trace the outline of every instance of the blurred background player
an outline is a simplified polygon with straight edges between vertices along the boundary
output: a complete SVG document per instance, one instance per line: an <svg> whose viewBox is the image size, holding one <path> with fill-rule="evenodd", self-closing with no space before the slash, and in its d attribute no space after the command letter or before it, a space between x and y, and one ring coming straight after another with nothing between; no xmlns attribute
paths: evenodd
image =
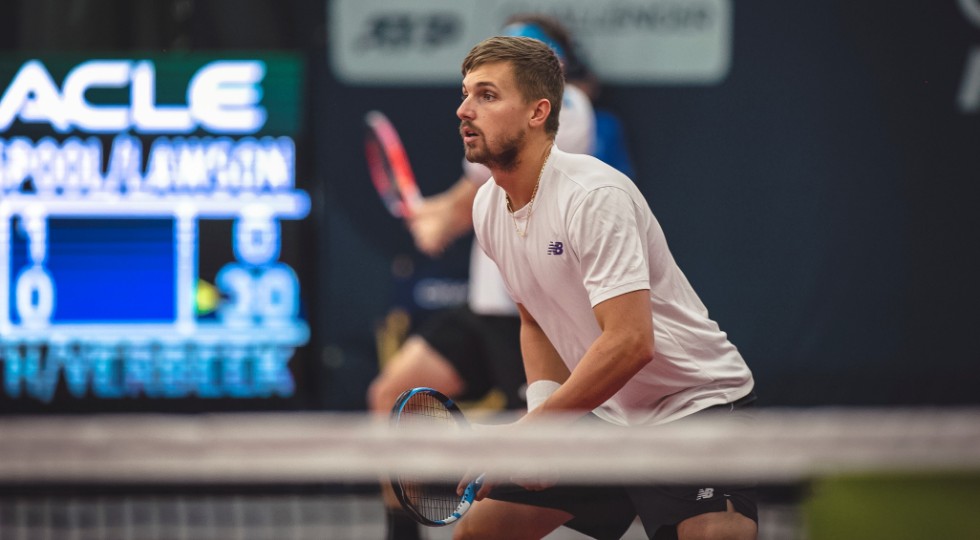
<svg viewBox="0 0 980 540"><path fill-rule="evenodd" d="M384 364L367 391L370 411L378 415L387 415L399 394L409 388L423 386L435 388L456 400L487 402L486 397L494 391L499 395L495 407L516 411L534 407L535 399L542 400L548 396L525 396L526 380L519 343L520 318L495 265L474 242L471 252L467 305L432 314ZM569 153L595 154L628 173L632 171L618 122L607 112L597 117L590 99L599 95L599 82L576 52L574 43L567 29L555 19L537 14L516 14L507 19L500 35L531 37L544 42L555 51L571 81L564 93L556 145ZM444 192L424 199L408 224L417 248L428 256L437 257L454 241L472 232L472 203L477 190L492 176L486 167L463 160L463 174L457 182ZM388 538L402 540L419 538L418 525L402 512L391 494L386 492ZM597 140L598 128L602 129L603 141Z"/></svg>

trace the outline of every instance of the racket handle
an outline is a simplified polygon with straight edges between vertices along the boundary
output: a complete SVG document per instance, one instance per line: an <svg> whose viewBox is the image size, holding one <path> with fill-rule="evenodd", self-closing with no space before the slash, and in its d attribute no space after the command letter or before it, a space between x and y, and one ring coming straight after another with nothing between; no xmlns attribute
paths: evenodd
<svg viewBox="0 0 980 540"><path fill-rule="evenodd" d="M485 477L485 473L478 475L478 477L468 484L464 491L463 499L471 501L475 498L476 492L482 487Z"/></svg>
<svg viewBox="0 0 980 540"><path fill-rule="evenodd" d="M464 491L459 504L455 511L447 519L439 521L439 525L446 525L454 522L469 510L472 505L476 494L484 482L485 473L480 475L474 480L468 484Z"/></svg>

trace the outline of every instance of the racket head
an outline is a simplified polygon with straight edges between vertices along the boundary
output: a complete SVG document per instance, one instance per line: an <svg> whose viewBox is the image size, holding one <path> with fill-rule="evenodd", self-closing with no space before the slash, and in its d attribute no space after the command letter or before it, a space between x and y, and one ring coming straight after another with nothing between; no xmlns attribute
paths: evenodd
<svg viewBox="0 0 980 540"><path fill-rule="evenodd" d="M445 483L424 481L405 475L394 475L390 479L393 490L400 504L413 519L426 526L443 526L455 522L469 509L482 481L482 475L467 487L462 497L456 494L457 483ZM452 399L431 388L421 387L408 390L400 395L392 409L391 422L393 428L405 427L430 429L467 429L469 425L462 412Z"/></svg>
<svg viewBox="0 0 980 540"><path fill-rule="evenodd" d="M364 118L365 130L364 149L371 180L385 206L392 215L399 218L407 218L411 217L422 198L416 182L415 176L406 152L396 129L385 114L376 110L367 112Z"/></svg>

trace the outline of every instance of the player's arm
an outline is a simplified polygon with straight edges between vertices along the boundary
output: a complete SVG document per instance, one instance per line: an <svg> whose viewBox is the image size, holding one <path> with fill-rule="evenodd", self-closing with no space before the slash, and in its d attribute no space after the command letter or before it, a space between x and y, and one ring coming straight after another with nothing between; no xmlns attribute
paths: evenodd
<svg viewBox="0 0 980 540"><path fill-rule="evenodd" d="M455 240L471 231L473 226L472 215L472 204L480 184L472 181L464 175L449 189L439 194L423 199L408 223L417 248L428 256L438 256Z"/></svg>
<svg viewBox="0 0 980 540"><path fill-rule="evenodd" d="M644 289L615 297L600 303L593 309L602 332L573 371L569 373L553 345L538 324L522 305L518 304L521 318L521 344L528 381L539 380L553 380L564 383L538 407L530 411L517 422L524 423L549 413L560 413L566 416L549 418L552 422L557 418L574 419L576 413L585 414L601 404L614 394L653 357L653 338L649 291ZM542 471L530 470L510 479L529 490L544 489L553 485L555 479L542 476ZM489 494L496 481L489 477L477 494L475 500L481 500ZM459 494L471 478L467 477L458 487Z"/></svg>
<svg viewBox="0 0 980 540"><path fill-rule="evenodd" d="M599 406L617 392L653 358L654 344L649 291L642 289L617 296L601 302L592 309L602 332L561 387L539 407L527 415L523 421L551 412L590 411Z"/></svg>
<svg viewBox="0 0 980 540"><path fill-rule="evenodd" d="M521 318L520 336L521 350L528 384L538 381L552 381L562 384L569 376L569 370L561 359L557 351L537 322L529 313L521 303L516 304ZM475 500L483 500L498 482L492 475L485 478L482 486L476 495ZM538 485L538 480L533 477L533 473L528 473L529 478L522 481L512 477L511 480L516 482L528 489L540 489L548 485ZM457 492L461 494L473 475L464 478L458 485Z"/></svg>

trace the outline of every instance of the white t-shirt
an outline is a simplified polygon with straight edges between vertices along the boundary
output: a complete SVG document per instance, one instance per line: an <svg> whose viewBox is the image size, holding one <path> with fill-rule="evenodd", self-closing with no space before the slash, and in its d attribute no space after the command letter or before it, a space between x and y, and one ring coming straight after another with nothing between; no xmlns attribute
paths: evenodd
<svg viewBox="0 0 980 540"><path fill-rule="evenodd" d="M513 300L523 305L537 321L569 369L573 370L601 332L592 309L599 302L633 291L650 290L655 352L654 358L618 392L594 411L599 416L618 425L657 424L674 420L711 406L731 402L747 395L753 387L752 374L738 351L716 324L671 255L662 230L640 191L629 178L594 157L566 153L554 147L542 174L530 219L527 206L511 215L506 209L505 191L491 181L480 188L474 203L474 222L478 243L497 264ZM514 217L528 234L521 238L515 231Z"/></svg>
<svg viewBox="0 0 980 540"><path fill-rule="evenodd" d="M517 315L517 309L507 293L505 286L495 265L474 242L471 252L470 261L468 297L469 307L476 313L486 315ZM589 154L593 153L595 141L595 116L590 100L584 92L572 85L566 85L559 117L559 129L556 135L556 146L567 152ZM467 178L482 184L491 177L490 171L483 165L469 162L464 159L464 171Z"/></svg>

